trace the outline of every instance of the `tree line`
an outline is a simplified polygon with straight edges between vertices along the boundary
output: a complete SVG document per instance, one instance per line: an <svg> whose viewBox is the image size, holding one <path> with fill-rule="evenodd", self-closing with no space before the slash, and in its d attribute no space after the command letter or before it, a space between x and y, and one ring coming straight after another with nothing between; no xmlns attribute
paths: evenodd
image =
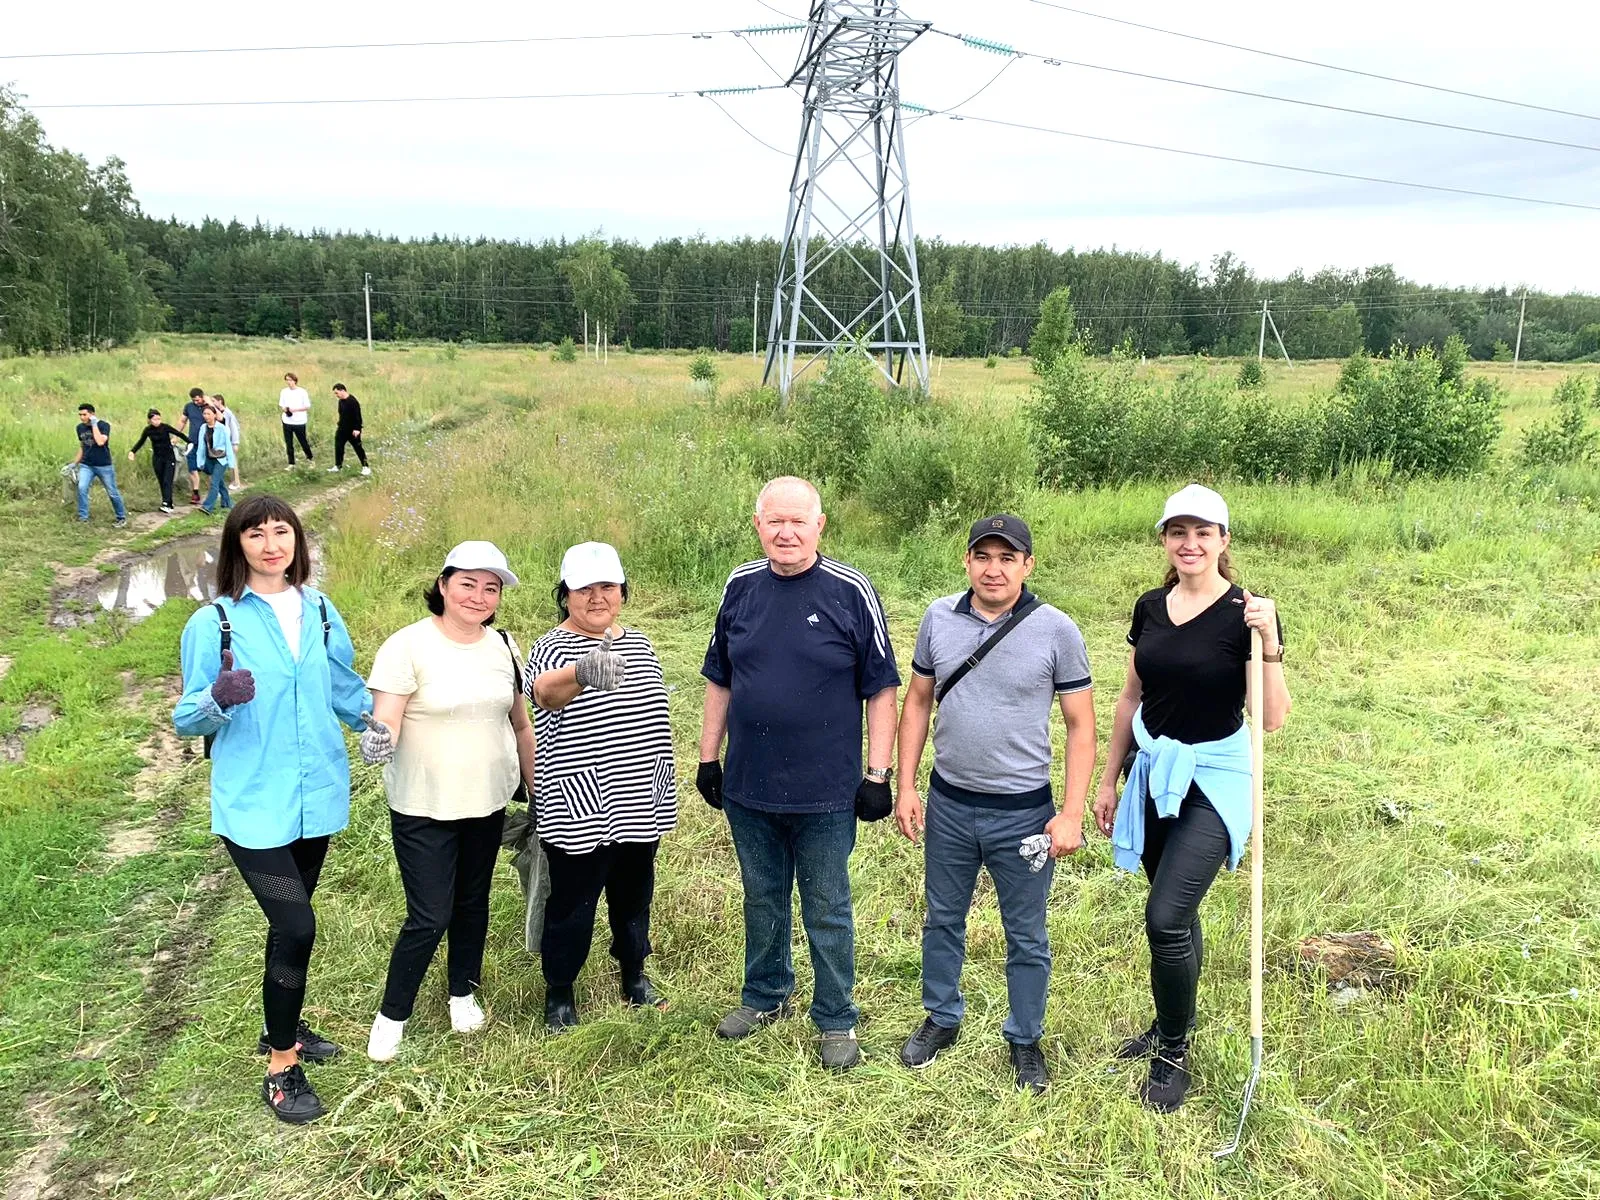
<svg viewBox="0 0 1600 1200"><path fill-rule="evenodd" d="M664 238L650 244L598 238L519 241L435 237L407 240L365 233L292 230L208 219L197 224L143 214L116 158L94 168L81 157L47 145L37 121L0 87L0 346L23 352L112 344L152 330L318 338L366 336L363 282L369 273L374 338L545 343L589 333L619 347L746 349L764 343L779 247L775 238ZM1255 353L1264 301L1294 358L1386 353L1394 344L1439 349L1457 333L1477 360L1509 356L1516 341L1520 296L1500 289L1432 288L1401 278L1391 265L1263 278L1230 253L1201 266L1140 252L949 243L937 238L917 242L929 347L936 354L982 356L1028 346L1046 296L1067 286L1082 344L1092 351L1124 350L1147 355ZM1600 296L1529 294L1521 357L1561 362L1600 357ZM871 283L842 254L830 262L816 287L841 309L867 305Z"/></svg>

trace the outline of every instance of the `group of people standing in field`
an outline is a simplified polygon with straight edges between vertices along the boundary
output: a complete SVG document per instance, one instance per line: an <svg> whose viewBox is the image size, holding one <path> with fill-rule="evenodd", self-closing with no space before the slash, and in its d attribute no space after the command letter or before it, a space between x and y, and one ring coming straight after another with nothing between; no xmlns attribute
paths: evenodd
<svg viewBox="0 0 1600 1200"><path fill-rule="evenodd" d="M191 505L208 515L233 508L232 490L240 489L239 454L242 438L239 418L221 393L210 394L198 386L190 390L177 427L167 423L159 409L150 408L138 439L127 452L128 461L133 462L148 441L151 449L151 467L160 492L160 512L174 513L174 493L180 460L188 469ZM88 522L91 484L99 481L110 500L118 529L126 524L127 508L118 486L110 446L111 424L98 416L92 403L78 407L77 454L64 470L77 482L77 521ZM287 463L285 470L294 470L297 440L308 462L314 461L307 433L311 403L295 373L285 373L279 404ZM359 400L340 382L332 386L338 409L333 472L341 471L347 447L354 449L364 475L372 474L362 440L363 419ZM183 452L174 447L174 439L185 444ZM202 476L208 482L202 499Z"/></svg>
<svg viewBox="0 0 1600 1200"><path fill-rule="evenodd" d="M526 802L549 878L540 938L546 1027L557 1033L580 1022L573 985L590 951L599 897L605 894L620 995L628 1005L665 1007L667 997L646 972L657 849L677 820L677 782L662 666L647 635L622 623L630 585L615 547L587 541L567 550L552 594L561 620L526 653L494 623L504 589L520 584L500 548L481 540L455 546L423 593L426 615L386 638L363 682L342 618L308 583L307 539L291 507L260 495L235 507L221 535L217 601L194 614L182 635L184 692L173 718L179 734L211 738L213 825L269 921L259 1052L269 1057L261 1096L281 1120L314 1121L324 1109L302 1066L341 1052L301 1017L316 924L311 902L330 840L348 822L350 769L340 722L358 733L362 761L383 766L394 851L407 901L366 1050L378 1062L397 1056L429 961L445 939L451 1028L472 1034L488 1020L479 1000L492 875L508 815ZM978 871L991 875L1005 932L1009 1013L1002 1029L1018 1089L1044 1091L1050 1076L1041 1045L1051 957L1045 917L1055 861L1080 849L1097 753L1089 658L1077 624L1026 587L1038 561L1027 522L1001 512L973 524L963 560L968 587L929 604L918 629L905 699L883 605L868 577L818 551L826 519L815 487L784 476L761 489L753 519L764 555L731 571L701 668L706 684L695 790L726 818L742 881L745 949L742 994L714 1029L720 1039L745 1039L793 1011L792 896L797 887L814 978L810 1007L824 1067L846 1071L860 1060L849 861L860 821L893 820L925 853L921 1023L899 1051L906 1067L924 1068L957 1039L966 1018L960 980ZM1289 710L1277 609L1232 581L1228 506L1217 493L1194 484L1171 496L1156 526L1169 564L1164 582L1136 599L1127 636L1131 650L1092 813L1120 868L1147 874L1153 1022L1115 1054L1151 1063L1140 1097L1161 1112L1184 1103L1202 951L1198 908L1222 864L1236 865L1250 831L1251 760L1243 721L1252 630L1264 649L1264 728L1278 728ZM1063 713L1067 747L1059 792L1052 780L1051 708ZM934 758L925 798L916 783L931 726Z"/></svg>

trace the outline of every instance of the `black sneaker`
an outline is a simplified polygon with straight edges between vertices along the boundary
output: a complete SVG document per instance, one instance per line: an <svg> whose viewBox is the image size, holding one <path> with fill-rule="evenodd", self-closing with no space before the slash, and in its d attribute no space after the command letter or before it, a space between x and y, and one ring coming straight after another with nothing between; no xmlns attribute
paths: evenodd
<svg viewBox="0 0 1600 1200"><path fill-rule="evenodd" d="M1043 1093L1049 1085L1049 1075L1039 1042L1026 1043L1010 1043L1010 1055L1016 1078L1017 1091L1030 1091L1037 1095Z"/></svg>
<svg viewBox="0 0 1600 1200"><path fill-rule="evenodd" d="M325 1110L314 1090L307 1079L301 1066L297 1063L279 1072L267 1074L262 1085L262 1099L280 1120L294 1124L308 1123L324 1116Z"/></svg>
<svg viewBox="0 0 1600 1200"><path fill-rule="evenodd" d="M736 1040L752 1035L760 1028L790 1016L793 1010L788 1001L784 1001L775 1008L768 1010L761 1010L742 1004L724 1016L717 1026L715 1032L717 1037L727 1040Z"/></svg>
<svg viewBox="0 0 1600 1200"><path fill-rule="evenodd" d="M954 1044L959 1039L960 1027L944 1027L936 1024L930 1016L907 1041L900 1052L900 1058L903 1064L912 1069L920 1069L930 1065L942 1050Z"/></svg>
<svg viewBox="0 0 1600 1200"><path fill-rule="evenodd" d="M1152 1061L1149 1078L1140 1090L1141 1100L1153 1110L1164 1113L1175 1112L1184 1102L1193 1077L1186 1063L1190 1045L1186 1041L1178 1044L1162 1043Z"/></svg>
<svg viewBox="0 0 1600 1200"><path fill-rule="evenodd" d="M560 1033L579 1024L579 1020L575 1005L573 989L570 985L562 987L547 985L545 1004L545 1021L548 1031L552 1033Z"/></svg>
<svg viewBox="0 0 1600 1200"><path fill-rule="evenodd" d="M1152 1021L1150 1027L1143 1032L1122 1042L1114 1054L1117 1059L1129 1061L1146 1058L1155 1053L1159 1043L1159 1033L1158 1022Z"/></svg>
<svg viewBox="0 0 1600 1200"><path fill-rule="evenodd" d="M341 1047L310 1028L303 1019L297 1023L296 1034L297 1044L295 1048L303 1061L321 1062L330 1060L341 1053ZM264 1031L258 1040L257 1054L269 1054L272 1050Z"/></svg>
<svg viewBox="0 0 1600 1200"><path fill-rule="evenodd" d="M654 1007L658 1009L665 1009L668 1003L667 999L654 985L647 975L641 970L636 973L625 973L621 979L620 988L622 996L627 1005L631 1007Z"/></svg>

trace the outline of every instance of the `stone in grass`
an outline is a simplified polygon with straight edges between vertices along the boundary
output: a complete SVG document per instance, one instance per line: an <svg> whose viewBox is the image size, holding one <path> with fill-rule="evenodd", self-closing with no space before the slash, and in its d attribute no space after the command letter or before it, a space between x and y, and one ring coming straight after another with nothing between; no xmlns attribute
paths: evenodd
<svg viewBox="0 0 1600 1200"><path fill-rule="evenodd" d="M1304 967L1319 968L1324 972L1331 999L1336 1007L1342 1008L1372 991L1397 990L1402 982L1396 963L1396 952L1393 944L1374 931L1358 931L1310 936L1301 940L1297 947L1298 960Z"/></svg>
<svg viewBox="0 0 1600 1200"><path fill-rule="evenodd" d="M1395 825L1403 822L1406 814L1402 806L1392 799L1385 797L1378 801L1376 807L1376 814L1386 824Z"/></svg>

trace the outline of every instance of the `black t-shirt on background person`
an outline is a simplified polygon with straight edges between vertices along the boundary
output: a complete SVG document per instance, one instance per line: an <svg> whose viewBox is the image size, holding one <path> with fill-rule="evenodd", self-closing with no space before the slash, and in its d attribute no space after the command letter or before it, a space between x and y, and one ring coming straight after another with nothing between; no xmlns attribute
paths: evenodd
<svg viewBox="0 0 1600 1200"><path fill-rule="evenodd" d="M83 451L81 461L83 465L94 467L108 467L112 465L109 441L111 427L108 422L92 418L90 423L79 423L76 428L76 433ZM92 430L97 427L100 433L106 436L107 441L104 445L96 444Z"/></svg>
<svg viewBox="0 0 1600 1200"><path fill-rule="evenodd" d="M347 393L345 397L338 400L338 423L337 427L340 431L351 432L363 429L361 406L358 399L353 393Z"/></svg>
<svg viewBox="0 0 1600 1200"><path fill-rule="evenodd" d="M159 464L171 460L175 460L176 455L172 443L172 438L178 438L186 442L192 441L184 433L164 422L156 426L146 425L142 431L139 439L131 448L131 453L137 453L148 439L152 447L154 462Z"/></svg>
<svg viewBox="0 0 1600 1200"><path fill-rule="evenodd" d="M1134 648L1134 668L1142 684L1143 721L1149 733L1190 744L1226 739L1242 727L1246 688L1245 665L1250 656L1250 636L1243 618L1244 590L1235 585L1199 614L1180 625L1173 625L1167 610L1168 587L1154 588L1137 599L1127 640ZM1278 639L1282 643L1281 618Z"/></svg>

